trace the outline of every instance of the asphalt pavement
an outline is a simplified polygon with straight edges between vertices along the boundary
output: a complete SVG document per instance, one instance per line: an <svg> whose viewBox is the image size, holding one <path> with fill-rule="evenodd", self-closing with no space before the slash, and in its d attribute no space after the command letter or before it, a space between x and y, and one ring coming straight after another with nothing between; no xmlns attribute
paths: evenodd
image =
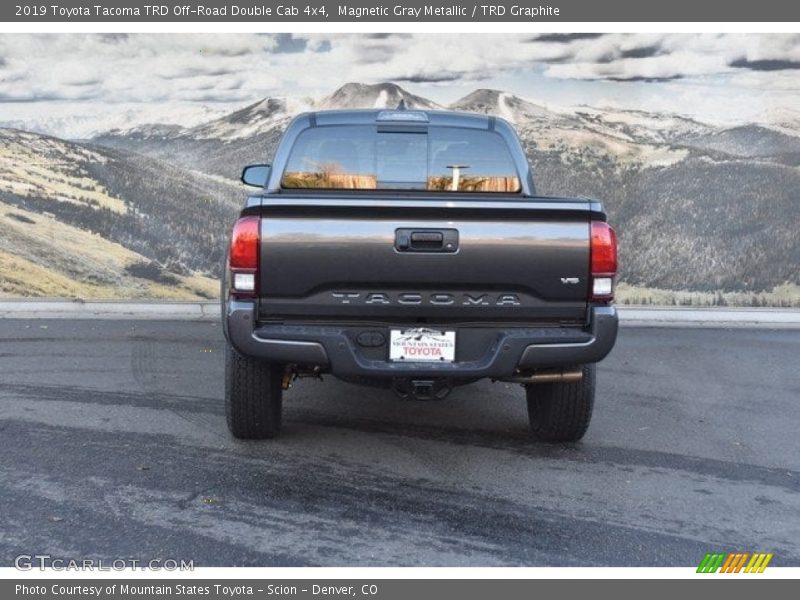
<svg viewBox="0 0 800 600"><path fill-rule="evenodd" d="M284 432L278 440L237 442L226 431L223 402L223 342L219 325L212 322L0 319L0 566L11 566L16 555L43 553L65 558L193 559L195 566L517 566L573 565L696 566L706 552L773 551L773 565L800 566L800 335L796 330L623 328L615 350L599 367L596 412L587 436L578 445L550 445L529 440L522 387L488 381L456 389L447 400L429 403L402 401L386 390L356 387L328 377L323 381L299 381L285 396Z"/></svg>

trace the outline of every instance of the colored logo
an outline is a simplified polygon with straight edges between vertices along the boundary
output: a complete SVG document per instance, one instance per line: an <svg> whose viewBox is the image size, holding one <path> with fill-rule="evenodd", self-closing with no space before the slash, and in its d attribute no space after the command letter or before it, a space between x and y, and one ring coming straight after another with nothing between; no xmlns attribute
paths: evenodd
<svg viewBox="0 0 800 600"><path fill-rule="evenodd" d="M697 569L696 573L737 573L741 572L748 573L763 573L773 557L773 553L745 553L707 553L700 563Z"/></svg>

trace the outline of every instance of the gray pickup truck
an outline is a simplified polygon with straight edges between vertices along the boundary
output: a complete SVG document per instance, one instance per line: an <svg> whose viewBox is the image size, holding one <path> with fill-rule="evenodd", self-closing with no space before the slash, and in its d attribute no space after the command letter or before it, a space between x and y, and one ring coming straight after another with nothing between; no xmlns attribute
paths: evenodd
<svg viewBox="0 0 800 600"><path fill-rule="evenodd" d="M323 111L301 114L287 127L271 164L245 167L241 180L261 190L248 198L233 229L222 285L223 320L226 339L226 408L228 425L235 438L275 437L281 427L282 395L296 377L332 375L349 382L392 388L402 399L442 400L453 387L485 378L522 384L526 391L531 432L536 438L550 442L580 440L588 427L594 403L596 363L607 355L616 341L618 320L612 302L617 263L616 236L599 201L537 196L526 155L512 127L502 119L483 115L399 109L395 110Z"/></svg>

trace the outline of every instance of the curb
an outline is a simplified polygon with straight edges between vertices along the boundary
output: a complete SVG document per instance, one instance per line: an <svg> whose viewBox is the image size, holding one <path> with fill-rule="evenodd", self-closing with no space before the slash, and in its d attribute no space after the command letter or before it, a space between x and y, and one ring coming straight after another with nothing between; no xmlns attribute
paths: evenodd
<svg viewBox="0 0 800 600"><path fill-rule="evenodd" d="M219 302L101 301L21 299L0 300L0 319L80 319L217 321L221 318ZM800 329L800 309L756 308L710 308L642 307L618 306L621 327L684 327Z"/></svg>
<svg viewBox="0 0 800 600"><path fill-rule="evenodd" d="M0 300L0 318L25 319L51 319L170 320L218 321L220 317L220 306L218 302L149 301L100 301L20 299L18 300Z"/></svg>
<svg viewBox="0 0 800 600"><path fill-rule="evenodd" d="M764 308L695 308L618 306L621 327L675 327L718 328L756 328L779 329L800 329L800 309Z"/></svg>

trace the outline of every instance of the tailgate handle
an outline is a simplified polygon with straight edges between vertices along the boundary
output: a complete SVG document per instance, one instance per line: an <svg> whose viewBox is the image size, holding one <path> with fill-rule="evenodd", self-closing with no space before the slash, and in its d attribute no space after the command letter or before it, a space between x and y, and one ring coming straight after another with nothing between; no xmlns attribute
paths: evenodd
<svg viewBox="0 0 800 600"><path fill-rule="evenodd" d="M444 236L442 232L430 232L425 231L421 232L412 232L411 237L411 246L428 244L441 246L443 242Z"/></svg>
<svg viewBox="0 0 800 600"><path fill-rule="evenodd" d="M395 249L400 252L430 252L453 253L457 251L458 247L458 230L454 229L404 229L396 229L395 244Z"/></svg>

